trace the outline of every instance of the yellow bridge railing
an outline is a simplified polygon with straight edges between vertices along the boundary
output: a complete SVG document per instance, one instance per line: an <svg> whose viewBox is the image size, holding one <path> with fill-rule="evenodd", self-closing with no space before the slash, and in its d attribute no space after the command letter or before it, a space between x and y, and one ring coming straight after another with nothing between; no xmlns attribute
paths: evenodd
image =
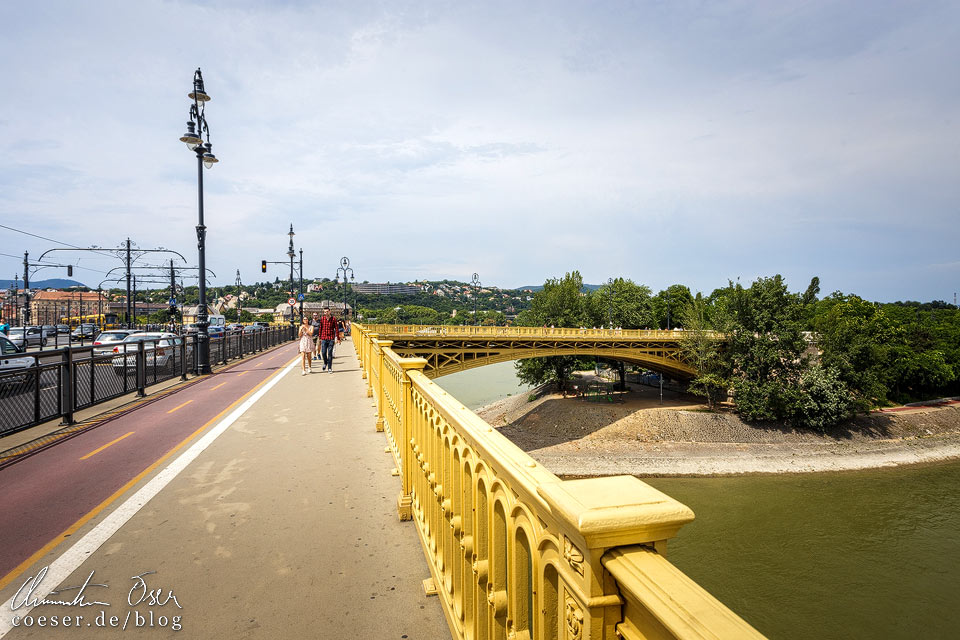
<svg viewBox="0 0 960 640"><path fill-rule="evenodd" d="M365 326L366 330L383 336L392 335L415 336L447 336L454 337L471 336L494 337L538 337L545 336L553 338L561 337L568 338L586 337L597 338L627 338L648 340L659 339L675 341L681 339L684 334L684 330L664 330L573 328L507 326L426 325L390 325L374 324ZM723 335L711 331L705 333L719 337Z"/></svg>
<svg viewBox="0 0 960 640"><path fill-rule="evenodd" d="M551 640L698 638L762 638L753 628L670 564L664 556L668 539L694 517L690 509L632 476L571 480L561 480L423 375L424 358L401 358L369 327L354 323L353 340L377 413L376 428L385 432L400 475L399 518L415 522L432 575L431 586L440 598L454 639Z"/></svg>

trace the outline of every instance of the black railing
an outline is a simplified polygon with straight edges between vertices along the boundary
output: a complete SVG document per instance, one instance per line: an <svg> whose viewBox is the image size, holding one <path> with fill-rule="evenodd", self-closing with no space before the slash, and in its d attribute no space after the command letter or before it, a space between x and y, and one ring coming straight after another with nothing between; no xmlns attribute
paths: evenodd
<svg viewBox="0 0 960 640"><path fill-rule="evenodd" d="M103 346L77 346L52 350L0 355L0 437L60 417L66 425L73 423L75 412L129 393L145 394L146 387L178 377L184 380L197 371L196 346L196 334L173 338L161 338ZM295 336L289 325L254 331L234 332L210 339L211 364L224 363L293 340Z"/></svg>

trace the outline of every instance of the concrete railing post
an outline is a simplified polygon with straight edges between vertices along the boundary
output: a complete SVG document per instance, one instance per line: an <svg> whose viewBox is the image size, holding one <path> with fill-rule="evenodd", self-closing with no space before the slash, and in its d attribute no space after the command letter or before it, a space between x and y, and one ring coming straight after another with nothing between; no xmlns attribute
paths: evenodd
<svg viewBox="0 0 960 640"><path fill-rule="evenodd" d="M366 355L364 359L365 365L364 370L366 374L367 384L367 397L373 397L373 392L370 368L378 363L372 362L373 343L377 339L378 335L377 333L368 333L363 343L363 348L366 352Z"/></svg>
<svg viewBox="0 0 960 640"><path fill-rule="evenodd" d="M400 433L396 434L397 444L401 454L401 467L400 471L402 490L398 500L398 514L400 521L412 520L412 493L416 463L412 449L414 409L413 392L409 371L423 371L428 361L423 358L405 358L400 361L403 372L401 383L401 396L402 400Z"/></svg>
<svg viewBox="0 0 960 640"><path fill-rule="evenodd" d="M379 347L375 365L377 369L378 386L374 391L376 395L376 406L377 412L376 431L380 432L384 431L384 405L385 401L384 392L384 386L383 382L385 373L383 361L384 357L384 349L392 345L394 341L386 340L374 340Z"/></svg>

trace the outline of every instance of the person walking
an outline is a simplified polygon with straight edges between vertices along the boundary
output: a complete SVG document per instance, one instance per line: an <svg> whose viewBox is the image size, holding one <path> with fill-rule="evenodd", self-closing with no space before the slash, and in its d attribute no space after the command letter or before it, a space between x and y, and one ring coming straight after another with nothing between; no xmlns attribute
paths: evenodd
<svg viewBox="0 0 960 640"><path fill-rule="evenodd" d="M300 341L299 346L299 350L301 354L301 363L302 375L312 372L311 365L311 358L313 351L312 328L306 317L303 317L298 334Z"/></svg>
<svg viewBox="0 0 960 640"><path fill-rule="evenodd" d="M336 318L331 315L329 307L323 309L323 314L320 319L320 330L321 356L323 360L323 369L332 373L334 343L339 341L338 324Z"/></svg>
<svg viewBox="0 0 960 640"><path fill-rule="evenodd" d="M312 359L317 361L320 357L320 321L318 312L314 312L310 323L312 330L312 336L315 343L315 348Z"/></svg>

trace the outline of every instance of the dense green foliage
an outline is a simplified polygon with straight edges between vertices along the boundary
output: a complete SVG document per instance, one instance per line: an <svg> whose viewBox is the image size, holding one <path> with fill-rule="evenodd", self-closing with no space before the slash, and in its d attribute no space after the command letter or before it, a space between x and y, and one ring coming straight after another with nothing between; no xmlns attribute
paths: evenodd
<svg viewBox="0 0 960 640"><path fill-rule="evenodd" d="M517 323L532 326L612 326L624 328L681 328L685 357L700 372L688 385L689 392L703 396L711 406L732 394L737 412L747 421L777 421L823 431L875 406L960 394L960 310L944 302L879 304L838 292L819 299L819 278L814 278L802 293L790 292L781 275L759 278L748 287L733 282L705 297L677 284L653 295L648 287L623 279L613 280L592 291L585 290L580 274L574 271L559 279L549 279L533 298L530 309L518 315ZM573 370L593 364L570 357L526 360L517 364L518 375L527 383L565 382ZM718 342L711 332L721 332L727 339Z"/></svg>

